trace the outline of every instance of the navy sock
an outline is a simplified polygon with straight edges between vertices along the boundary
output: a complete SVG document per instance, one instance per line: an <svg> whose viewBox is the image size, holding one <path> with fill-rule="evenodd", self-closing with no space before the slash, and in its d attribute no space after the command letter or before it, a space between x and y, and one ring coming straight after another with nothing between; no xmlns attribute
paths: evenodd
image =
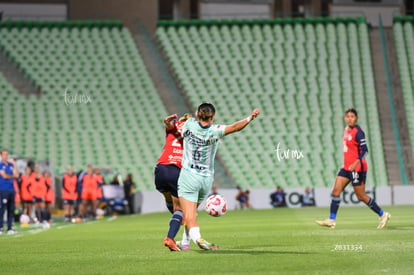
<svg viewBox="0 0 414 275"><path fill-rule="evenodd" d="M367 206L380 216L382 216L384 212L377 204L371 197L367 204Z"/></svg>
<svg viewBox="0 0 414 275"><path fill-rule="evenodd" d="M45 209L42 209L41 212L40 216L41 214L41 222L46 221L47 220L46 211Z"/></svg>
<svg viewBox="0 0 414 275"><path fill-rule="evenodd" d="M330 216L329 218L334 220L335 219L339 208L340 202L340 197L338 196L332 196L332 198L330 208Z"/></svg>
<svg viewBox="0 0 414 275"><path fill-rule="evenodd" d="M169 226L169 230L167 236L172 239L174 239L180 228L183 217L183 214L181 210L176 210L178 211L175 211L171 218Z"/></svg>
<svg viewBox="0 0 414 275"><path fill-rule="evenodd" d="M42 222L42 214L41 210L37 209L36 210L36 214L35 212L36 216L38 222Z"/></svg>

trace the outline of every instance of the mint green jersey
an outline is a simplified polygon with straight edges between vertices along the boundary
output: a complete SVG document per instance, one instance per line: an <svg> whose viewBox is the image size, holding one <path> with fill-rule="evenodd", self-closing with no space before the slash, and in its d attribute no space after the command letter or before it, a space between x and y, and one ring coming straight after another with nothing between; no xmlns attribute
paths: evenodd
<svg viewBox="0 0 414 275"><path fill-rule="evenodd" d="M197 121L193 118L190 118L184 125L182 130L184 141L184 150L183 154L182 167L194 173L205 176L214 176L214 160L218 147L220 139L224 136L225 125L213 125L204 127Z"/></svg>

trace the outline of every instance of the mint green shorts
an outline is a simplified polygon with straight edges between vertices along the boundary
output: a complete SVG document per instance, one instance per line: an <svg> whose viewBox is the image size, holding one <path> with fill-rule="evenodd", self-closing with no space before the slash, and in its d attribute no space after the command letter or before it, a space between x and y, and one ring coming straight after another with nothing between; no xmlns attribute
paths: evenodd
<svg viewBox="0 0 414 275"><path fill-rule="evenodd" d="M178 196L192 202L200 203L204 200L211 190L212 185L214 178L210 176L204 176L193 173L186 169L181 169L180 175L178 181Z"/></svg>

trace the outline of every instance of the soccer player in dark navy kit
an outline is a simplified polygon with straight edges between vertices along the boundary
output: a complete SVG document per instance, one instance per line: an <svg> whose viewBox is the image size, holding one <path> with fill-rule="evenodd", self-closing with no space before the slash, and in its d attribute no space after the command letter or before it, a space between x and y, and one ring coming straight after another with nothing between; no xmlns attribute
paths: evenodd
<svg viewBox="0 0 414 275"><path fill-rule="evenodd" d="M14 215L15 199L15 193L13 184L14 180L18 178L18 172L16 164L12 158L9 162L8 157L8 151L4 149L1 152L0 175L0 234L4 233L3 232L3 221L4 213L7 209L7 218L8 234L14 234L15 232L12 228L12 224Z"/></svg>
<svg viewBox="0 0 414 275"><path fill-rule="evenodd" d="M391 215L380 208L374 200L365 193L365 185L368 166L365 158L368 152L364 132L357 124L358 117L356 109L351 108L351 109L346 110L344 118L347 125L344 131L343 143L344 159L344 164L337 176L331 195L332 195L332 199L330 207L330 215L328 219L321 221L316 221L319 225L331 228L335 228L336 224L336 217L340 202L340 194L351 181L355 193L359 201L363 202L377 214L379 215L379 223L378 228L383 228L387 223Z"/></svg>

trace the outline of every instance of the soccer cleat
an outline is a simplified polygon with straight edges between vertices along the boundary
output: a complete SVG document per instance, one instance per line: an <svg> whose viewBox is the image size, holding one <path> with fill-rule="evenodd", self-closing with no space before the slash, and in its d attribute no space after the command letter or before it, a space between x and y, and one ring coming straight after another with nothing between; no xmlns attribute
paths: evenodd
<svg viewBox="0 0 414 275"><path fill-rule="evenodd" d="M51 227L49 223L47 221L43 221L42 224L42 228L45 229L49 229Z"/></svg>
<svg viewBox="0 0 414 275"><path fill-rule="evenodd" d="M190 249L190 245L188 244L183 244L181 240L181 242L179 241L176 242L176 243L178 247L182 250L188 250Z"/></svg>
<svg viewBox="0 0 414 275"><path fill-rule="evenodd" d="M164 246L170 249L170 251L181 251L181 249L179 248L174 240L168 237L167 236L164 240Z"/></svg>
<svg viewBox="0 0 414 275"><path fill-rule="evenodd" d="M8 236L9 235L13 235L17 233L17 232L11 229L7 231Z"/></svg>
<svg viewBox="0 0 414 275"><path fill-rule="evenodd" d="M3 231L0 231L0 235L4 234L3 233Z"/></svg>
<svg viewBox="0 0 414 275"><path fill-rule="evenodd" d="M385 212L379 219L379 224L377 228L380 229L384 228L387 224L389 220L391 217L391 215L387 212Z"/></svg>
<svg viewBox="0 0 414 275"><path fill-rule="evenodd" d="M329 228L333 229L336 227L336 223L335 220L331 219L325 219L327 220L320 221L316 221L316 223L322 226L325 226Z"/></svg>
<svg viewBox="0 0 414 275"><path fill-rule="evenodd" d="M204 250L219 250L219 246L215 244L210 243L203 239L198 239L197 241L197 245L200 246L198 247Z"/></svg>

